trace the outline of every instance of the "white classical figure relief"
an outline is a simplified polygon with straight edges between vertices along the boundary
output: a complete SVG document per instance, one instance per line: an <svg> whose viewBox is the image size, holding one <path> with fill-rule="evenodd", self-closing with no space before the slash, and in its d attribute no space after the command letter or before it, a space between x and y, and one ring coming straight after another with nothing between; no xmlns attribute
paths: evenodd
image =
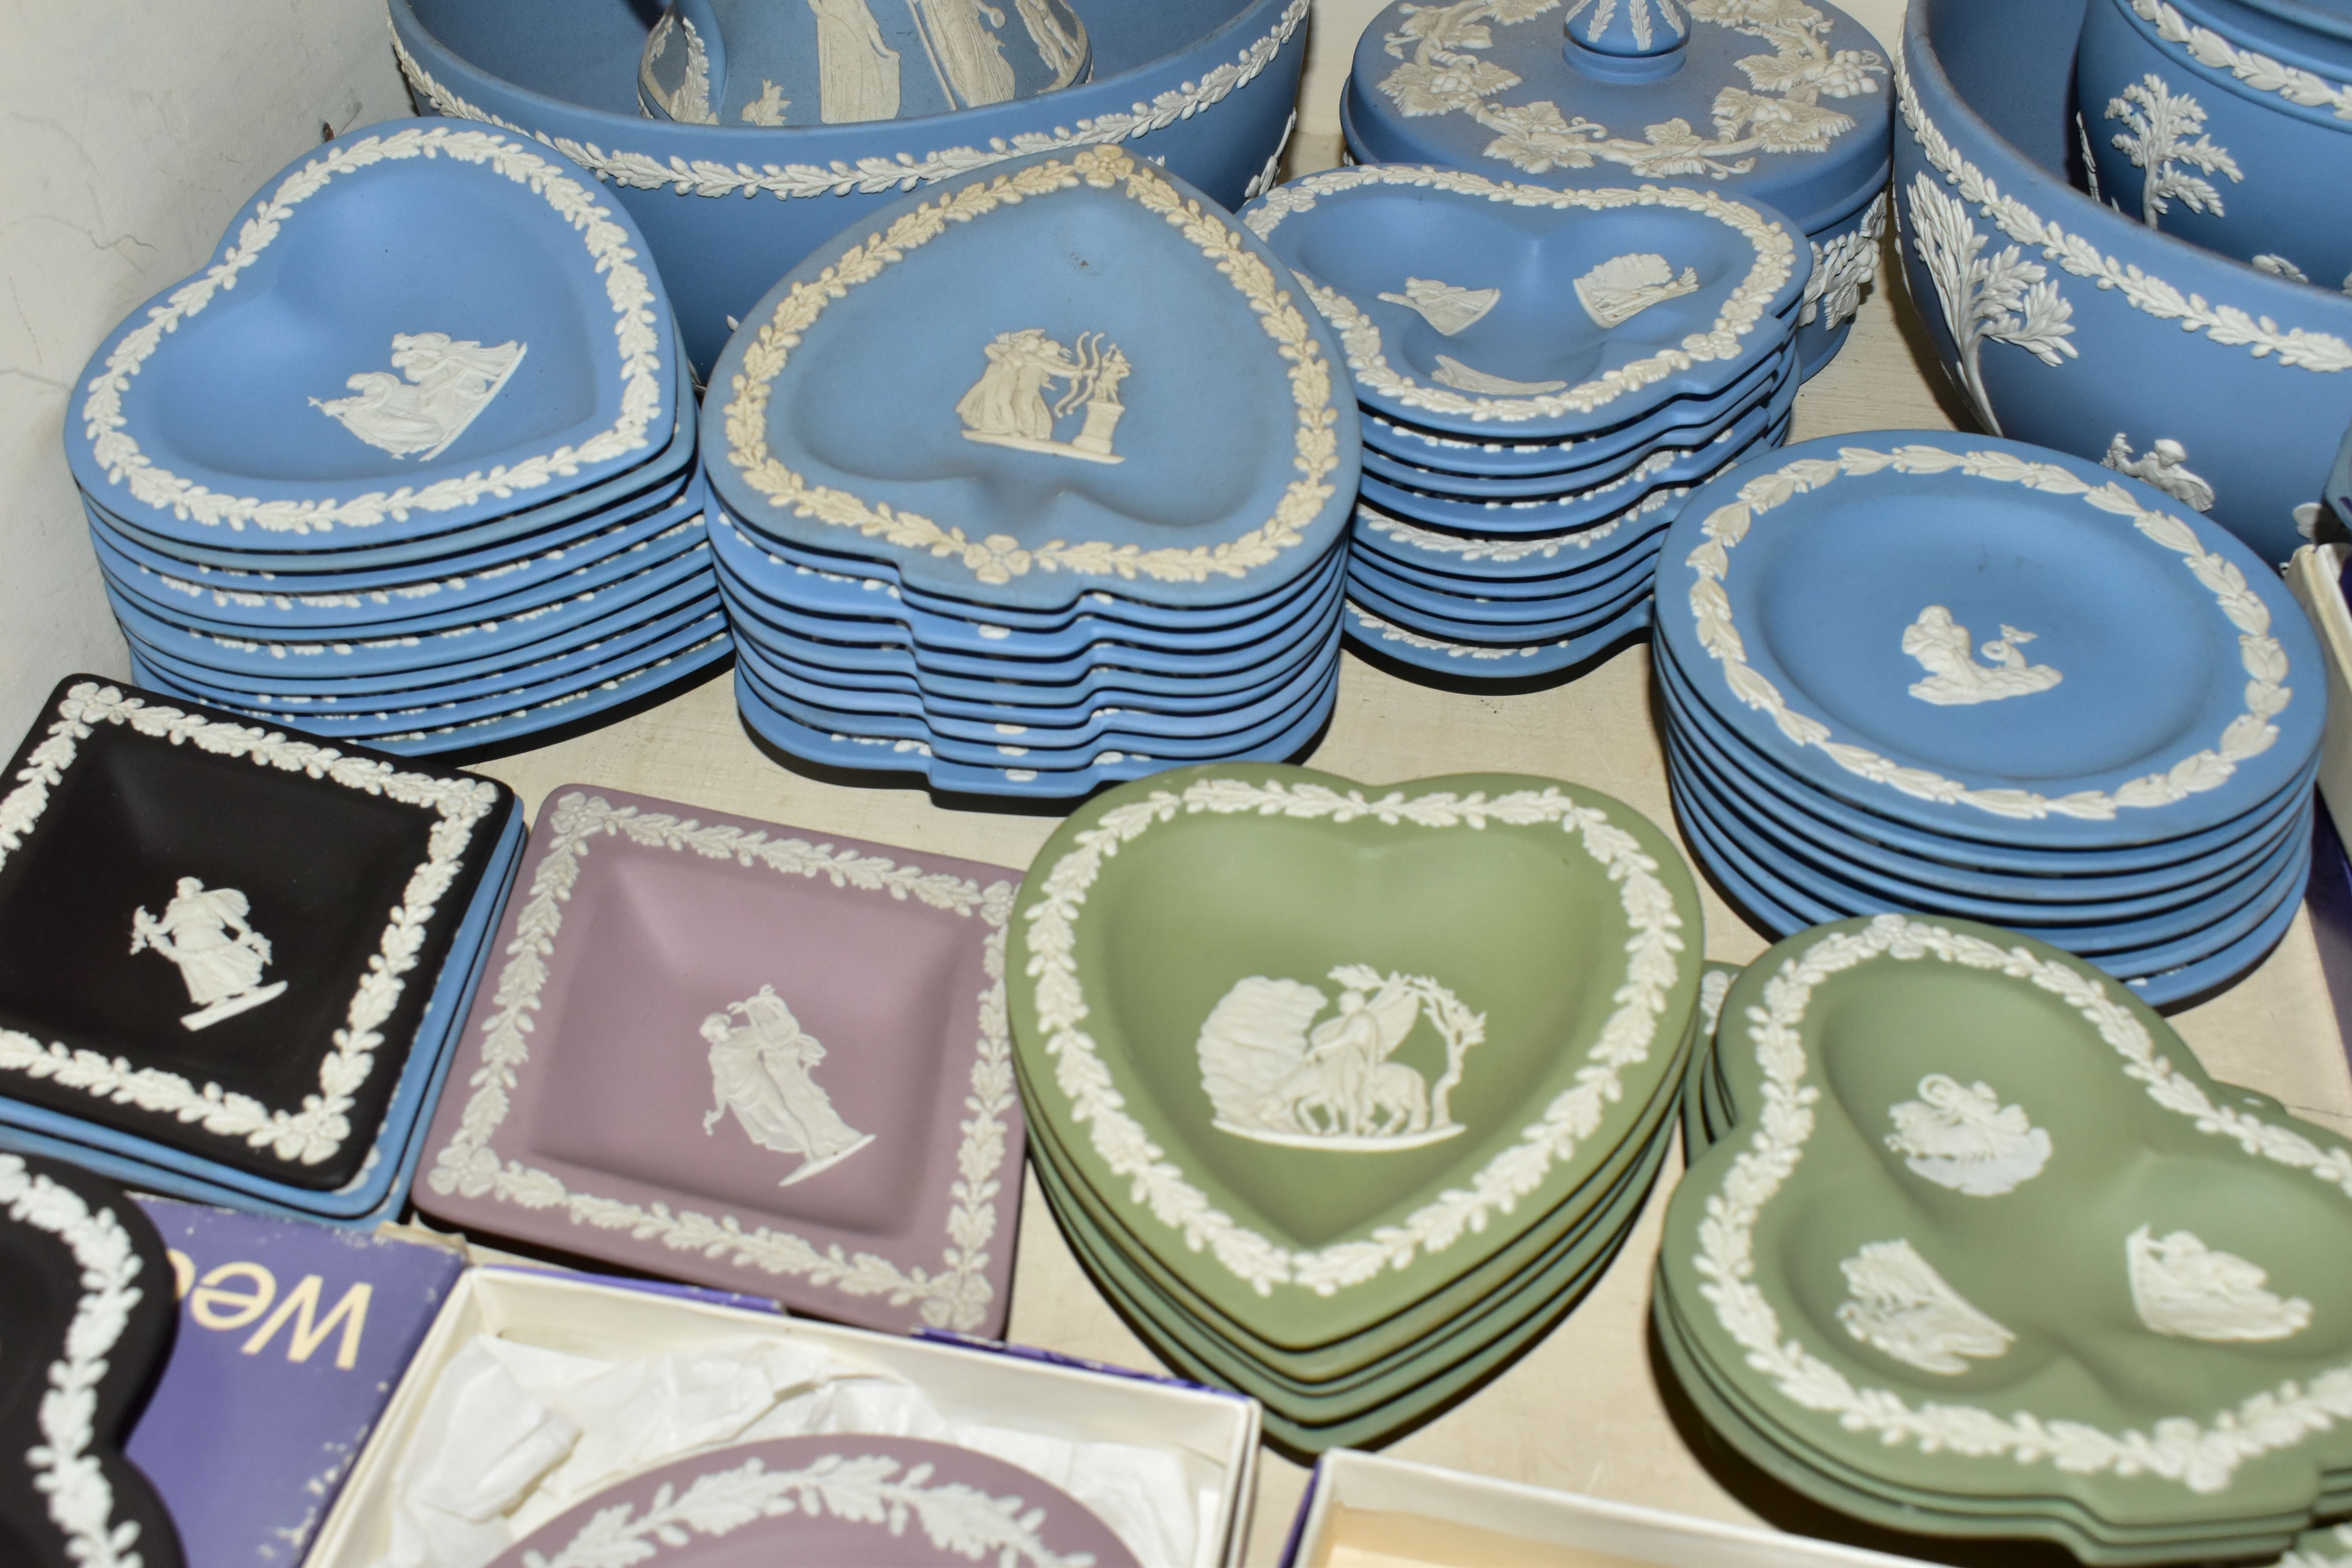
<svg viewBox="0 0 2352 1568"><path fill-rule="evenodd" d="M2191 1231L2177 1230L2157 1239L2144 1224L2126 1238L2126 1261L2134 1303L2144 1324L2158 1334L2210 1342L2264 1342L2292 1337L2311 1323L2312 1303L2301 1298L2282 1298L2266 1289L2267 1271L2242 1258L2210 1247Z"/></svg>
<svg viewBox="0 0 2352 1568"><path fill-rule="evenodd" d="M944 94L956 107L973 107L1009 100L1016 90L1014 74L993 29L1003 27L1007 19L1003 11L983 0L909 0L919 37Z"/></svg>
<svg viewBox="0 0 2352 1568"><path fill-rule="evenodd" d="M1560 390L1570 384L1561 379L1530 382L1516 381L1481 372L1448 355L1435 355L1437 367L1431 379L1460 390L1491 395L1514 396L1536 395Z"/></svg>
<svg viewBox="0 0 2352 1568"><path fill-rule="evenodd" d="M249 904L244 893L232 888L207 889L199 878L181 877L161 917L152 916L142 905L134 911L130 952L155 952L177 966L195 1010L179 1019L190 1031L198 1031L273 1000L288 988L285 980L263 985L260 976L272 959L271 942L248 924Z"/></svg>
<svg viewBox="0 0 2352 1568"><path fill-rule="evenodd" d="M2048 1131L2033 1126L2022 1106L2002 1104L1994 1090L1982 1080L1965 1086L1946 1074L1924 1076L1917 1087L1918 1100L1896 1103L1888 1111L1896 1131L1885 1138L1886 1147L1904 1155L1912 1173L1946 1188L1971 1196L2004 1195L2042 1173L2053 1150Z"/></svg>
<svg viewBox="0 0 2352 1568"><path fill-rule="evenodd" d="M1014 0L1017 10L1042 63L1054 74L1047 90L1058 89L1076 80L1086 54L1087 45L1083 24L1072 11L1068 26L1044 0Z"/></svg>
<svg viewBox="0 0 2352 1568"><path fill-rule="evenodd" d="M1956 623L1947 606L1929 605L1905 631L1901 640L1901 649L1929 672L1927 678L1906 688L1911 697L1937 705L1971 705L2032 694L2053 688L2063 680L2062 672L2048 665L2029 665L2021 646L2034 640L2034 634L2003 624L2000 637L1985 643L1979 651L1990 664L1979 664L1971 649L1969 629Z"/></svg>
<svg viewBox="0 0 2352 1568"><path fill-rule="evenodd" d="M2127 129L2114 135L2111 143L2144 173L2141 219L2153 228L2176 197L2194 212L2223 215L2222 196L2211 183L2189 169L2225 174L2233 183L2244 178L2231 154L2204 133L2207 113L2190 94L2174 94L2159 76L2150 72L2105 105L2105 118L2121 121Z"/></svg>
<svg viewBox="0 0 2352 1568"><path fill-rule="evenodd" d="M1503 293L1496 288L1475 289L1454 286L1438 280L1408 278L1404 293L1381 292L1379 299L1417 310L1441 335L1453 336L1484 318L1499 301Z"/></svg>
<svg viewBox="0 0 2352 1568"><path fill-rule="evenodd" d="M1699 286L1695 268L1685 267L1678 277L1666 258L1655 253L1631 253L1600 263L1574 281L1573 289L1589 316L1603 329L1614 329L1656 303L1695 292Z"/></svg>
<svg viewBox="0 0 2352 1568"><path fill-rule="evenodd" d="M2015 1340L2014 1333L1962 1298L1905 1238L1866 1245L1841 1265L1851 1296L1837 1310L1838 1320L1853 1338L1920 1370L1947 1376L1969 1371L1969 1359L1994 1359L2004 1354Z"/></svg>
<svg viewBox="0 0 2352 1568"><path fill-rule="evenodd" d="M394 335L390 362L401 376L376 370L352 375L344 384L355 395L329 402L310 397L310 403L343 425L356 437L396 458L416 455L429 461L455 441L498 395L527 353L527 344L514 341L493 346L437 332Z"/></svg>
<svg viewBox="0 0 2352 1568"><path fill-rule="evenodd" d="M897 118L900 105L900 55L887 45L865 0L806 0L816 21L820 119L826 123L852 123Z"/></svg>
<svg viewBox="0 0 2352 1568"><path fill-rule="evenodd" d="M1430 977L1380 973L1363 965L1341 965L1328 977L1344 987L1332 1016L1321 1016L1330 999L1315 985L1259 975L1241 979L1221 999L1203 1026L1196 1046L1202 1084L1215 1111L1214 1126L1236 1136L1286 1146L1369 1152L1411 1149L1454 1136L1465 1129L1450 1113L1449 1096L1460 1080L1468 1051L1484 1040L1485 1019ZM1433 1084L1421 1069L1391 1058L1424 1016L1444 1045L1447 1064Z"/></svg>
<svg viewBox="0 0 2352 1568"><path fill-rule="evenodd" d="M837 1115L826 1092L812 1076L827 1053L817 1039L804 1031L772 985L763 985L758 994L706 1017L699 1029L708 1045L715 1103L702 1122L707 1136L731 1110L743 1133L756 1144L778 1152L803 1155L804 1162L779 1183L787 1187L846 1160L873 1142L873 1135L856 1131Z"/></svg>
<svg viewBox="0 0 2352 1568"><path fill-rule="evenodd" d="M1001 332L984 350L989 366L956 405L965 439L1099 463L1117 464L1125 459L1112 451L1114 431L1124 412L1117 389L1132 369L1121 351L1100 333L1080 333L1073 350L1047 337L1042 328ZM1068 441L1055 439L1057 422L1083 408L1082 424ZM1045 391L1057 382L1067 384L1061 395L1049 405Z"/></svg>
<svg viewBox="0 0 2352 1568"><path fill-rule="evenodd" d="M2217 498L2211 483L2186 468L2187 453L2181 442L2168 438L2158 438L2143 456L2134 457L2126 433L2116 432L2102 462L2108 468L2143 480L2200 512L2211 510Z"/></svg>

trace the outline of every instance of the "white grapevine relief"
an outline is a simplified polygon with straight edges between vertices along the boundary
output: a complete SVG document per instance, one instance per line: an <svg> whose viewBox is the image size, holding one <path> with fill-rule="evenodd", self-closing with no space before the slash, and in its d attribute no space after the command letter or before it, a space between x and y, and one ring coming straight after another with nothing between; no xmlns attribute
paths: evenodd
<svg viewBox="0 0 2352 1568"><path fill-rule="evenodd" d="M1469 1011L1451 991L1427 977L1380 973L1363 965L1341 965L1328 977L1344 987L1334 1015L1317 1022L1329 1000L1320 989L1294 980L1251 976L1237 982L1212 1011L1196 1043L1202 1084L1215 1110L1214 1126L1243 1138L1288 1146L1360 1151L1388 1151L1416 1147L1456 1135L1464 1126L1452 1118L1447 1099L1461 1079L1466 1054L1484 1040L1485 1015ZM1391 1058L1424 1016L1444 1044L1447 1065L1433 1084L1421 1070Z"/></svg>
<svg viewBox="0 0 2352 1568"><path fill-rule="evenodd" d="M1436 280L1407 278L1404 294L1381 292L1379 299L1416 310L1442 335L1453 336L1484 318L1502 298L1500 289L1470 289Z"/></svg>
<svg viewBox="0 0 2352 1568"><path fill-rule="evenodd" d="M765 1149L803 1156L803 1163L778 1184L789 1186L845 1160L874 1141L844 1122L812 1074L826 1055L822 1044L803 1030L771 985L763 985L756 995L707 1016L699 1029L708 1045L715 1105L702 1123L708 1136L730 1110L745 1135Z"/></svg>
<svg viewBox="0 0 2352 1568"><path fill-rule="evenodd" d="M273 1000L288 989L285 980L263 985L260 976L273 956L269 941L248 925L249 903L241 891L229 888L207 889L197 877L182 877L161 918L151 915L143 906L134 910L130 952L154 952L177 965L195 1010L179 1020L191 1031L197 1031Z"/></svg>
<svg viewBox="0 0 2352 1568"><path fill-rule="evenodd" d="M2144 1224L2126 1239L2126 1252L2133 1300L2142 1321L2158 1334L2211 1342L2264 1342L2292 1337L2311 1322L2312 1304L2302 1298L2282 1298L2265 1289L2267 1271L2243 1258L2209 1247L2193 1233L2179 1229L2156 1239Z"/></svg>
<svg viewBox="0 0 2352 1568"><path fill-rule="evenodd" d="M1515 381L1479 371L1448 355L1435 355L1437 368L1432 374L1433 380L1463 391L1498 396L1527 396L1559 391L1570 384L1561 379L1533 382Z"/></svg>
<svg viewBox="0 0 2352 1568"><path fill-rule="evenodd" d="M1940 706L1971 705L2037 693L2060 684L2063 676L2055 667L2028 664L2021 646L2034 640L2034 634L2003 624L2000 638L1986 642L1979 651L1990 664L1979 664L1971 652L1969 629L1956 623L1947 606L1930 604L1902 634L1901 649L1929 673L1906 689L1913 698Z"/></svg>
<svg viewBox="0 0 2352 1568"><path fill-rule="evenodd" d="M1993 435L2002 433L1984 388L1979 363L1981 345L1989 340L2020 346L2051 367L2079 353L2072 342L2071 307L2045 269L2013 243L1989 258L1982 254L1987 237L1978 232L1965 203L1940 191L1924 171L1916 176L1908 196L1914 247L1932 277L1945 324L1953 340L1964 386L1978 417Z"/></svg>
<svg viewBox="0 0 2352 1568"><path fill-rule="evenodd" d="M1990 1359L2005 1354L2016 1336L1961 1297L1905 1238L1866 1245L1841 1265L1851 1296L1837 1310L1838 1320L1853 1338L1920 1370L1947 1376L1968 1371L1968 1358Z"/></svg>
<svg viewBox="0 0 2352 1568"><path fill-rule="evenodd" d="M445 333L394 334L389 363L406 378L380 370L350 376L345 384L355 395L331 401L309 400L360 439L397 458L414 454L429 462L458 437L504 386L527 353L527 344L513 341L489 347L472 340L454 340Z"/></svg>
<svg viewBox="0 0 2352 1568"><path fill-rule="evenodd" d="M968 440L1107 464L1124 462L1112 449L1113 433L1124 411L1117 389L1132 369L1121 351L1098 333L1080 333L1074 351L1047 337L1041 328L1002 332L984 349L989 367L955 406ZM1055 423L1081 407L1085 409L1083 424L1069 441L1055 440ZM1067 383L1062 395L1049 405L1045 390L1055 382Z"/></svg>
<svg viewBox="0 0 2352 1568"><path fill-rule="evenodd" d="M1696 291L1699 283L1695 268L1685 266L1678 278L1665 258L1654 253L1632 253L1603 261L1575 280L1574 291L1589 316L1604 330L1615 328L1656 303Z"/></svg>
<svg viewBox="0 0 2352 1568"><path fill-rule="evenodd" d="M2007 1194L2040 1173L2052 1155L2053 1144L2046 1130L2032 1126L2022 1106L2002 1104L1994 1090L1982 1080L1966 1086L1941 1073L1924 1076L1917 1087L1918 1100L1895 1103L1888 1112L1896 1131L1885 1138L1886 1147L1904 1155L1911 1172L1941 1186L1973 1197Z"/></svg>
<svg viewBox="0 0 2352 1568"><path fill-rule="evenodd" d="M2160 77L2149 72L2140 82L2129 85L2105 106L2105 118L2121 121L2127 129L2112 136L2112 144L2144 172L2141 220L2153 228L2176 196L2193 212L2221 216L2225 208L2218 189L2209 181L2187 169L2224 174L2234 183L2244 177L2231 155L2203 132L2207 113L2190 95L2173 93Z"/></svg>
<svg viewBox="0 0 2352 1568"><path fill-rule="evenodd" d="M2216 500L2216 492L2210 482L2186 468L2187 453L2181 442L2168 438L2158 438L2145 455L2135 458L2126 433L2116 432L2103 460L2104 466L2145 481L2199 511L2210 511Z"/></svg>

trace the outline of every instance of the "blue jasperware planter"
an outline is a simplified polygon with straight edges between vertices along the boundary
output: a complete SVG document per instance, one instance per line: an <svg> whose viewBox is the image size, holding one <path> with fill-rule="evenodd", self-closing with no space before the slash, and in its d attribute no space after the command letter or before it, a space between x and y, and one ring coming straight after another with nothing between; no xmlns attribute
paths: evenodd
<svg viewBox="0 0 2352 1568"><path fill-rule="evenodd" d="M2084 0L1914 0L1896 66L1895 195L1908 287L1941 363L1986 426L1997 433L2102 461L2153 484L2229 529L2270 563L2284 563L2315 524L2329 465L2352 414L2352 299L2292 282L2177 239L2100 204L2073 184L2074 41L2081 29Z"/></svg>
<svg viewBox="0 0 2352 1568"><path fill-rule="evenodd" d="M1093 51L1093 79L1052 93L924 118L776 128L669 122L643 117L636 100L637 72L655 10L625 0L389 0L396 52L421 110L489 121L537 138L604 180L644 231L676 308L694 365L706 374L732 329L774 282L822 242L913 190L1047 148L1122 143L1232 208L1272 184L1304 63L1307 0L1093 0L1085 12Z"/></svg>

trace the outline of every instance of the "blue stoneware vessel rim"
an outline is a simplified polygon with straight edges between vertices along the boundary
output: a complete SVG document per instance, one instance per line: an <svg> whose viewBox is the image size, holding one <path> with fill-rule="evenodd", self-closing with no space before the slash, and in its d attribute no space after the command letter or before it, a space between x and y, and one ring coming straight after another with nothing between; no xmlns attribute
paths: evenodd
<svg viewBox="0 0 2352 1568"><path fill-rule="evenodd" d="M134 310L101 344L86 365L66 446L77 483L93 495L136 510L152 532L204 544L255 530L263 537L341 539L356 531L363 544L452 531L614 479L660 454L677 423L679 375L668 300L635 221L615 203L600 200L583 174L539 145L480 125L430 119L387 121L352 132L295 159L262 185L251 206L241 208L205 266ZM541 434L509 448L412 471L387 467L366 479L289 479L225 471L185 451L172 458L182 472L167 471L141 450L140 368L189 339L176 329L215 302L232 310L252 296L235 293L239 279L307 210L304 204L341 181L385 165L436 170L435 179L499 181L487 187L525 212L527 223L557 222L579 242L578 276L560 286L603 298L611 321L584 322L584 340L597 366L592 412L563 431Z"/></svg>
<svg viewBox="0 0 2352 1568"><path fill-rule="evenodd" d="M2251 44L2268 53L2294 56L2287 63L2344 72L2352 71L2352 9L2321 0L2116 0L2140 13L2144 21L2175 30L2170 23L2158 21L2165 12L2220 35L2222 45ZM2212 52L2212 46L2200 40L2200 46Z"/></svg>

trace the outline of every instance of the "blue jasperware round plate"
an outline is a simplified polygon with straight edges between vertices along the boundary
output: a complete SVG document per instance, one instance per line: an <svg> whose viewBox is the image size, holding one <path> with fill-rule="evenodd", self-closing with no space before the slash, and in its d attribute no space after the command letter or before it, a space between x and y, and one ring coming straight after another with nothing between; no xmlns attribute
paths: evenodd
<svg viewBox="0 0 2352 1568"><path fill-rule="evenodd" d="M1642 416L1667 399L1717 394L1787 346L1811 265L1806 237L1778 213L1709 191L1649 185L1561 191L1491 181L1460 171L1387 164L1324 172L1281 186L1244 208L1244 221L1273 247L1338 333L1365 407L1440 433L1488 434L1523 443L1600 429Z"/></svg>
<svg viewBox="0 0 2352 1568"><path fill-rule="evenodd" d="M77 482L131 522L166 538L207 542L309 539L329 547L446 531L593 485L647 461L672 434L677 369L668 303L633 222L576 168L542 148L480 126L436 120L391 122L329 142L283 170L226 235L206 268L134 314L99 348L85 374L67 445Z"/></svg>
<svg viewBox="0 0 2352 1568"><path fill-rule="evenodd" d="M1183 183L1114 146L1010 163L984 175L928 187L856 226L796 268L752 310L715 366L704 413L705 467L722 503L759 531L890 563L903 580L955 597L1055 609L1096 588L1166 605L1215 604L1265 594L1318 564L1344 525L1358 478L1359 426L1334 339L1263 244Z"/></svg>
<svg viewBox="0 0 2352 1568"><path fill-rule="evenodd" d="M1582 663L1651 627L1654 598L1643 595L1613 619L1586 632L1549 641L1521 644L1474 643L1431 636L1349 602L1345 610L1347 633L1363 647L1411 667L1468 679L1515 679L1553 674Z"/></svg>
<svg viewBox="0 0 2352 1568"><path fill-rule="evenodd" d="M1662 549L1659 631L1698 699L1731 730L1822 792L1937 834L2032 847L2139 845L2198 833L2270 798L2315 752L2326 711L2317 643L2298 606L2242 543L2151 488L2091 463L2016 442L1948 432L1880 432L1806 443L1720 476L1686 500Z"/></svg>

